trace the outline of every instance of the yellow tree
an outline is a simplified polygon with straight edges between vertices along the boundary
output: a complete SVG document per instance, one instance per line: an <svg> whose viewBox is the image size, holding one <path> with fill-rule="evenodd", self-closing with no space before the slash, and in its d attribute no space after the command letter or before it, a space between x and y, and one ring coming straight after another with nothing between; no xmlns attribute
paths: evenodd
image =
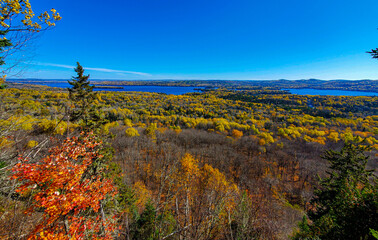
<svg viewBox="0 0 378 240"><path fill-rule="evenodd" d="M238 195L239 191L236 185L227 179L224 174L217 169L207 164L201 167L196 159L188 154L181 159L180 166L176 171L174 184L173 188L175 193L171 200L179 229L184 239L215 239L221 235L229 223L230 215L236 205Z"/></svg>
<svg viewBox="0 0 378 240"><path fill-rule="evenodd" d="M46 11L36 16L32 9L32 7L29 0L0 0L0 55L0 65L4 65L7 57L12 55L17 51L24 47L26 42L30 40L34 35L34 34L54 26L57 21L61 20L59 13L58 14L54 8L49 11ZM3 75L0 80L0 85L4 80L6 71L15 66L17 62L13 60L12 63L8 63L6 68L1 71Z"/></svg>

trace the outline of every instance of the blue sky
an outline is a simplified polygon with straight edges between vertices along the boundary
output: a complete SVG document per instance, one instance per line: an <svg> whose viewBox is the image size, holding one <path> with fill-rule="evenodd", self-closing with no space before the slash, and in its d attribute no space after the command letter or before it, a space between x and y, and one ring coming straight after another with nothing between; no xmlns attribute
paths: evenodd
<svg viewBox="0 0 378 240"><path fill-rule="evenodd" d="M55 28L45 32L34 42L32 50L28 51L33 57L22 65L23 77L46 78L69 78L74 74L73 67L78 60L90 74L92 79L255 79L305 79L309 78L330 79L378 79L378 61L373 59L365 52L378 46L378 20L376 12L378 1L374 0L318 0L314 1L302 0L227 0L193 0L189 1L177 0L119 0L107 1L85 0L30 0L35 13L52 8L56 8L63 18Z"/></svg>

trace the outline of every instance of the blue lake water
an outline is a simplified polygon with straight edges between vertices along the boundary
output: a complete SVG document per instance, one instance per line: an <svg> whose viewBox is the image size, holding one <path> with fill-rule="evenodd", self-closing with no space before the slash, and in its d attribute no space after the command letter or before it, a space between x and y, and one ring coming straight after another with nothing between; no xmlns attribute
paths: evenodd
<svg viewBox="0 0 378 240"><path fill-rule="evenodd" d="M148 92L152 92L170 94L179 95L187 93L196 92L200 92L200 89L206 89L201 87L190 87L168 86L149 86L143 85L145 86L133 85L126 86L114 85L96 85L96 88L94 88L94 91L107 91L118 92L127 91ZM65 80L48 80L44 81L38 80L28 80L24 81L16 80L8 80L6 81L11 82L29 84L42 85L51 87L68 88L72 86ZM118 87L116 88L105 88L107 87ZM104 88L100 87L104 86Z"/></svg>
<svg viewBox="0 0 378 240"><path fill-rule="evenodd" d="M127 91L148 92L152 92L170 94L179 95L187 93L196 92L201 92L200 88L201 89L206 89L202 87L189 87L167 86L142 86L132 85L128 86L110 85L104 86L117 87L123 87L121 88L101 88L102 85L96 85L95 91ZM343 96L378 96L377 92L354 91L338 90L324 90L304 88L302 89L281 89L286 90L293 94L304 95L320 95ZM71 87L66 80L19 80L15 80L9 79L8 82L42 85L52 87L67 88ZM95 84L95 80L93 83Z"/></svg>
<svg viewBox="0 0 378 240"><path fill-rule="evenodd" d="M286 90L293 94L304 95L322 95L341 96L378 96L378 93L376 92L353 91L339 90L324 90L314 89L304 88L302 89L283 89L281 90Z"/></svg>

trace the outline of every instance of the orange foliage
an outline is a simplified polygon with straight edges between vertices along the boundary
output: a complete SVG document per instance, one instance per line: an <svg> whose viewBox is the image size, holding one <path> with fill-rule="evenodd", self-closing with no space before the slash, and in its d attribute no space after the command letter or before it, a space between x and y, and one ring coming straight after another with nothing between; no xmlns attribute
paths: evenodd
<svg viewBox="0 0 378 240"><path fill-rule="evenodd" d="M233 130L232 131L232 136L235 138L241 138L243 136L243 132L235 129Z"/></svg>
<svg viewBox="0 0 378 240"><path fill-rule="evenodd" d="M12 169L13 173L12 178L18 180L21 184L16 191L22 195L31 193L35 203L28 209L27 213L31 213L43 210L43 221L29 234L29 239L81 239L90 237L96 239L111 239L111 232L115 230L115 226L107 219L103 215L101 219L98 213L101 207L101 202L109 195L114 196L116 192L111 180L105 179L99 175L89 174L88 171L96 158L103 158L98 153L97 149L101 143L94 140L93 136L89 135L80 139L74 137L66 140L63 144L50 150L50 155L44 158L37 163L33 163L27 159L20 158L20 162Z"/></svg>

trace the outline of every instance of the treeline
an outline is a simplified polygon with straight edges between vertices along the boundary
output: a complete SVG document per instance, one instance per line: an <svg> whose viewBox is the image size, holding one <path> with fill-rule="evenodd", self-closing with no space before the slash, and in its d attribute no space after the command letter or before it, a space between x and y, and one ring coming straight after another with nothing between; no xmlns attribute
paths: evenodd
<svg viewBox="0 0 378 240"><path fill-rule="evenodd" d="M119 80L115 81L101 80L92 81L93 84L104 86L110 85L113 86L172 86L197 87L205 88L204 90L223 88L230 90L257 90L270 89L279 91L283 89L301 89L305 88L325 90L340 90L357 91L378 92L378 80L331 80L327 81L314 79L304 80L266 80L262 81L256 80L245 80L241 81L237 80L168 80L127 80L129 81ZM11 79L13 80L6 83L11 87L39 88L32 84L42 83L37 79ZM19 85L17 81L24 83ZM55 82L52 79L47 81Z"/></svg>
<svg viewBox="0 0 378 240"><path fill-rule="evenodd" d="M98 80L98 84L115 85L135 85L158 86L185 86L198 87L221 88L244 90L260 88L270 88L278 90L290 88L300 89L305 88L328 90L340 90L359 91L378 92L378 80L333 80L327 81L315 79L303 80L283 80L266 80L262 81L256 80L245 80L241 81L235 80L154 80L132 81L104 81Z"/></svg>

